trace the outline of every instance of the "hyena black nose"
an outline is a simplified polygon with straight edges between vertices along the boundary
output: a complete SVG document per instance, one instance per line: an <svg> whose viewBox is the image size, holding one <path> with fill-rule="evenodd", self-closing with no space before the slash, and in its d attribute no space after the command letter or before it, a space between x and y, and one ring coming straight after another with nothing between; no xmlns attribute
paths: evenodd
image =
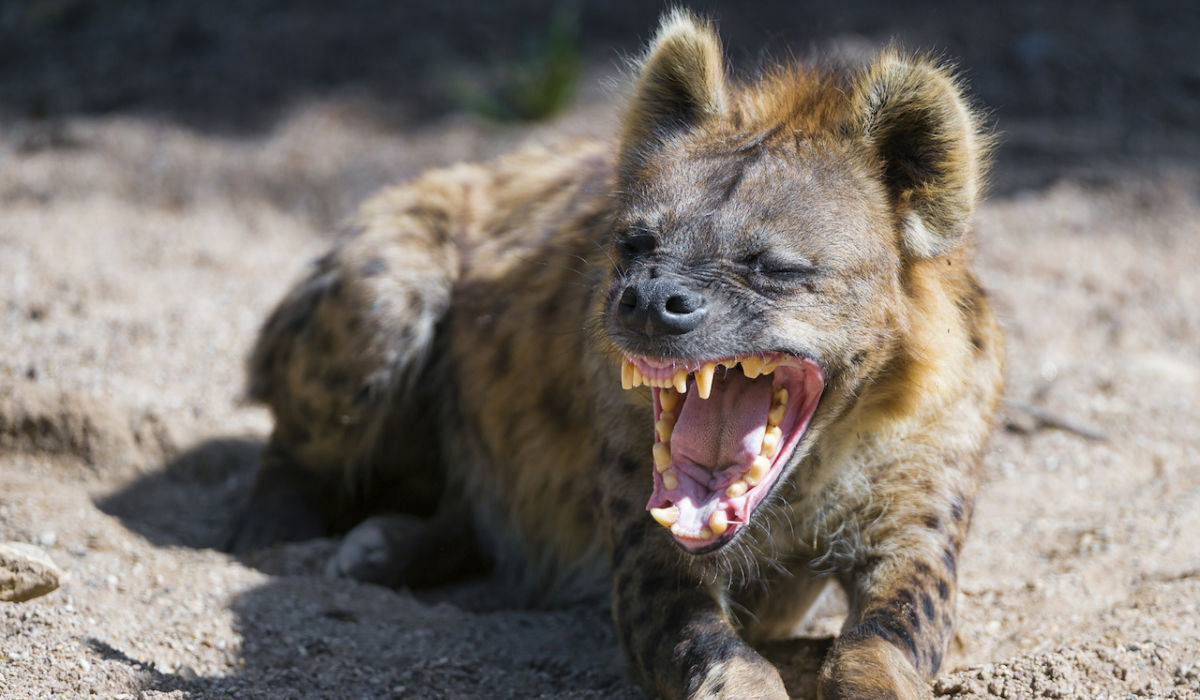
<svg viewBox="0 0 1200 700"><path fill-rule="evenodd" d="M653 278L630 284L623 292L619 304L619 316L622 323L628 329L645 333L650 336L665 335L681 335L696 329L707 314L706 298L685 288L676 282L663 278Z"/></svg>

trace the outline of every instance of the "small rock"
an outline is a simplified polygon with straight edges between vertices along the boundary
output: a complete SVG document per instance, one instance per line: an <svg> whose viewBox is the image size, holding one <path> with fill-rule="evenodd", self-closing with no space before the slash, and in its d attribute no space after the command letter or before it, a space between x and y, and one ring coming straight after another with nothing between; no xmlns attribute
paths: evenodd
<svg viewBox="0 0 1200 700"><path fill-rule="evenodd" d="M40 549L30 544L11 542L0 543L0 601L23 602L49 593L58 588L62 573L56 564Z"/></svg>

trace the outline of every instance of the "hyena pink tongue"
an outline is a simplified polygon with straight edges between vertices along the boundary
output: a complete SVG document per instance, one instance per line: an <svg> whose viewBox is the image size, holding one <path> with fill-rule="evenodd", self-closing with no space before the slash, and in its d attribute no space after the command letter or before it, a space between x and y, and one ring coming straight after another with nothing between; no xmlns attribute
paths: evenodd
<svg viewBox="0 0 1200 700"><path fill-rule="evenodd" d="M759 453L766 427L767 414L772 401L772 384L770 380L750 380L739 371L729 371L723 377L719 371L714 377L711 395L708 399L702 399L690 393L683 404L671 435L670 448L676 464L698 466L710 471L719 471L732 467L749 465Z"/></svg>
<svg viewBox="0 0 1200 700"><path fill-rule="evenodd" d="M691 391L682 406L670 438L670 447L674 465L679 474L678 498L674 501L679 510L678 523L682 531L695 532L708 527L713 512L722 506L721 501L726 487L746 471L760 451L766 429L767 414L772 402L772 381L747 379L739 370L715 375L710 398L702 399Z"/></svg>

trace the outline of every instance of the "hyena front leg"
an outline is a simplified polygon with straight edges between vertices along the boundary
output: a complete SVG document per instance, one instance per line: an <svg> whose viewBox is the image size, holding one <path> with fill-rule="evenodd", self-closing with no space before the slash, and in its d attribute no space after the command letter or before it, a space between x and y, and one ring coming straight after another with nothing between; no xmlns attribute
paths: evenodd
<svg viewBox="0 0 1200 700"><path fill-rule="evenodd" d="M928 681L938 670L953 633L957 542L948 542L944 550L936 552L898 552L897 556L876 558L856 572L854 580L847 585L851 611L841 635L835 642L821 670L818 697L822 700L878 700L884 698L907 700L932 698Z"/></svg>
<svg viewBox="0 0 1200 700"><path fill-rule="evenodd" d="M785 700L789 698L777 669L741 639L719 601L720 591L707 587L683 571L679 552L668 540L666 533L644 516L621 523L614 529L614 547L612 556L614 617L617 633L632 668L646 688L670 700Z"/></svg>

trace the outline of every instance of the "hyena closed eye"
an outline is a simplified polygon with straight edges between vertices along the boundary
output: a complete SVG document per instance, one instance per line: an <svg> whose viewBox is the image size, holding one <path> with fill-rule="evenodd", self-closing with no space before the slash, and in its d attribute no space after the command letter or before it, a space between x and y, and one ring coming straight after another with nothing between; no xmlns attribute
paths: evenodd
<svg viewBox="0 0 1200 700"><path fill-rule="evenodd" d="M531 604L565 600L607 586L617 632L633 673L649 691L670 698L786 698L780 675L750 644L789 635L828 581L846 589L850 611L817 679L822 698L924 698L953 633L957 559L974 503L977 467L1000 391L1003 341L970 267L970 220L981 188L986 144L953 76L927 59L885 51L860 70L787 67L744 84L728 79L713 28L682 11L668 14L642 60L617 142L572 141L522 150L494 162L439 170L381 193L361 207L344 238L281 303L266 323L250 363L251 393L272 408L276 423L251 500L230 541L238 549L355 526L330 567L340 573L391 585L429 586L488 568L519 586Z"/></svg>

